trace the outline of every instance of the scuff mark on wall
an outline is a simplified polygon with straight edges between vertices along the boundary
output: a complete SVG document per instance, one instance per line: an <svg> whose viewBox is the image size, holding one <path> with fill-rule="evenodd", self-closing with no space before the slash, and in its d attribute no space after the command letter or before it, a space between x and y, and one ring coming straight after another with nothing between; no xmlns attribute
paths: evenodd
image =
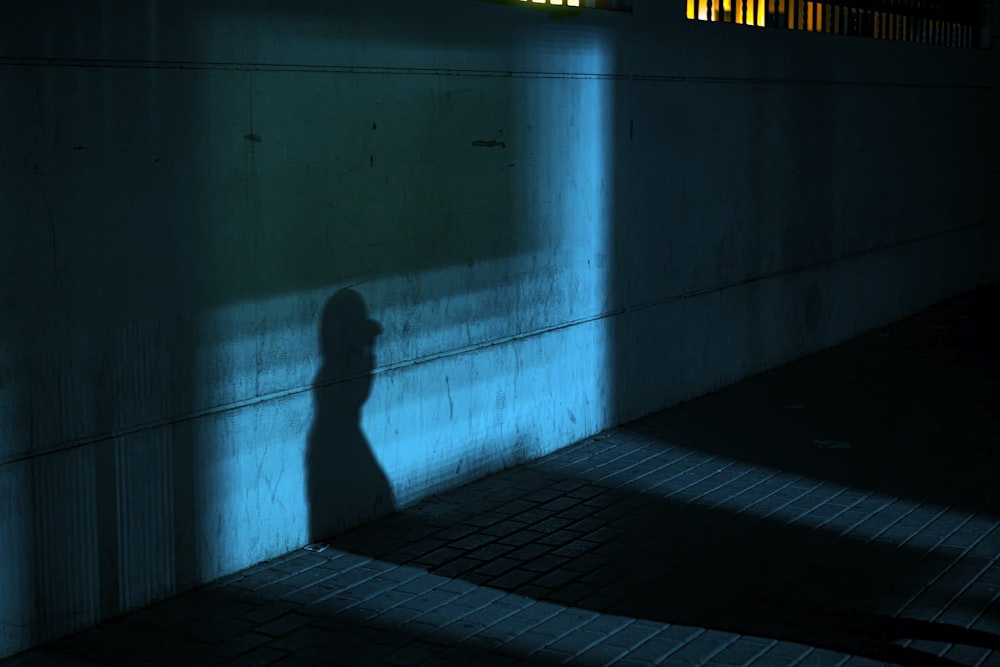
<svg viewBox="0 0 1000 667"><path fill-rule="evenodd" d="M449 377L445 374L445 379L446 389L449 405L449 419L454 419L454 402L450 390L450 386Z"/></svg>
<svg viewBox="0 0 1000 667"><path fill-rule="evenodd" d="M471 142L474 147L486 147L490 148L495 147L506 148L506 143L501 141L491 140L479 140Z"/></svg>

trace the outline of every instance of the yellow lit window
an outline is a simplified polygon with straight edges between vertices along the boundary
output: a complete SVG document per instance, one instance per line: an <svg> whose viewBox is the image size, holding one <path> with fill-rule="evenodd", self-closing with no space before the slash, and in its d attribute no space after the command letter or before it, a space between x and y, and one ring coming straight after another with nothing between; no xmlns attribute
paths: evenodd
<svg viewBox="0 0 1000 667"><path fill-rule="evenodd" d="M980 43L977 35L989 12L989 0L895 0L891 3L872 0L869 8L864 0L713 0L684 0L686 17L692 20L733 23L760 27L779 28L901 41L912 41L956 47L987 47L989 43ZM591 2L599 4L603 0L579 0L585 4ZM891 11L885 11L888 4L892 4ZM948 16L952 20L942 20L941 16ZM558 0L547 0L554 4Z"/></svg>
<svg viewBox="0 0 1000 667"><path fill-rule="evenodd" d="M765 26L765 4L767 0L687 0L687 18L705 21L722 21L748 25Z"/></svg>

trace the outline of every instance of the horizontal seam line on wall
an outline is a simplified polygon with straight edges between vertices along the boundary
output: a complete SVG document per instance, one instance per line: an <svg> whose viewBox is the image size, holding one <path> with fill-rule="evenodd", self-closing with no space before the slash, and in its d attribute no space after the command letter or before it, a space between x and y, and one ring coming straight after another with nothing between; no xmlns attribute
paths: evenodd
<svg viewBox="0 0 1000 667"><path fill-rule="evenodd" d="M694 297L702 296L797 273L805 272L854 260L865 256L882 253L890 250L976 229L985 226L985 223L979 222L928 233L893 243L856 251L830 258L817 260L792 267L747 277L720 285L704 288L628 306L621 310L628 312L643 310Z"/></svg>
<svg viewBox="0 0 1000 667"><path fill-rule="evenodd" d="M464 76L485 78L568 79L601 80L639 82L762 85L812 85L890 87L940 89L991 89L990 83L940 83L904 82L880 80L848 80L766 77L733 77L643 74L574 73L547 72L543 71L485 70L450 68L393 67L283 64L199 61L156 61L99 59L21 57L0 57L0 67L41 67L188 70L278 72L291 72L325 74L369 74L423 76Z"/></svg>
<svg viewBox="0 0 1000 667"><path fill-rule="evenodd" d="M664 298L626 306L615 310L477 344L469 345L379 367L368 373L358 374L333 381L306 385L209 408L178 417L148 422L124 429L66 443L37 451L0 458L0 465L4 465L55 454L135 434L143 431L170 426L312 391L369 375L376 375L474 352L501 345L547 334L556 331L629 313L656 307L689 298L693 298L779 277L848 261L900 247L961 233L986 226L980 222L928 233L898 242L850 253L840 256L746 278L709 288L681 293Z"/></svg>

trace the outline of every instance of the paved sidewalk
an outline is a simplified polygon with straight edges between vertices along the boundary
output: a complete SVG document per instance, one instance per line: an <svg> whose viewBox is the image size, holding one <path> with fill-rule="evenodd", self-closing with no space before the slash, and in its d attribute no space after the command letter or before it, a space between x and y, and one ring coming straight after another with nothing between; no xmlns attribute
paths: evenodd
<svg viewBox="0 0 1000 667"><path fill-rule="evenodd" d="M312 665L316 664L471 665L515 664L776 666L781 665L1000 665L1000 350L1000 288L995 286L929 310L916 318L665 412L597 435L542 460L486 478L316 546L266 562L194 592L16 657L0 665Z"/></svg>

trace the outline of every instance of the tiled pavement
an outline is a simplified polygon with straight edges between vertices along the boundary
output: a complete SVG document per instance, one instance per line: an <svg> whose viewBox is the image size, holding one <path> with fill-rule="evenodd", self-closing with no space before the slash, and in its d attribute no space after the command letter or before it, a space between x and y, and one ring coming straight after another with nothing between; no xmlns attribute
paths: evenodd
<svg viewBox="0 0 1000 667"><path fill-rule="evenodd" d="M666 412L611 430L531 464L494 475L318 545L266 562L188 594L17 657L1 665L211 665L416 664L745 665L875 665L884 661L916 665L1000 665L1000 464L1000 354L997 350L1000 290L994 287L930 310L916 318Z"/></svg>

